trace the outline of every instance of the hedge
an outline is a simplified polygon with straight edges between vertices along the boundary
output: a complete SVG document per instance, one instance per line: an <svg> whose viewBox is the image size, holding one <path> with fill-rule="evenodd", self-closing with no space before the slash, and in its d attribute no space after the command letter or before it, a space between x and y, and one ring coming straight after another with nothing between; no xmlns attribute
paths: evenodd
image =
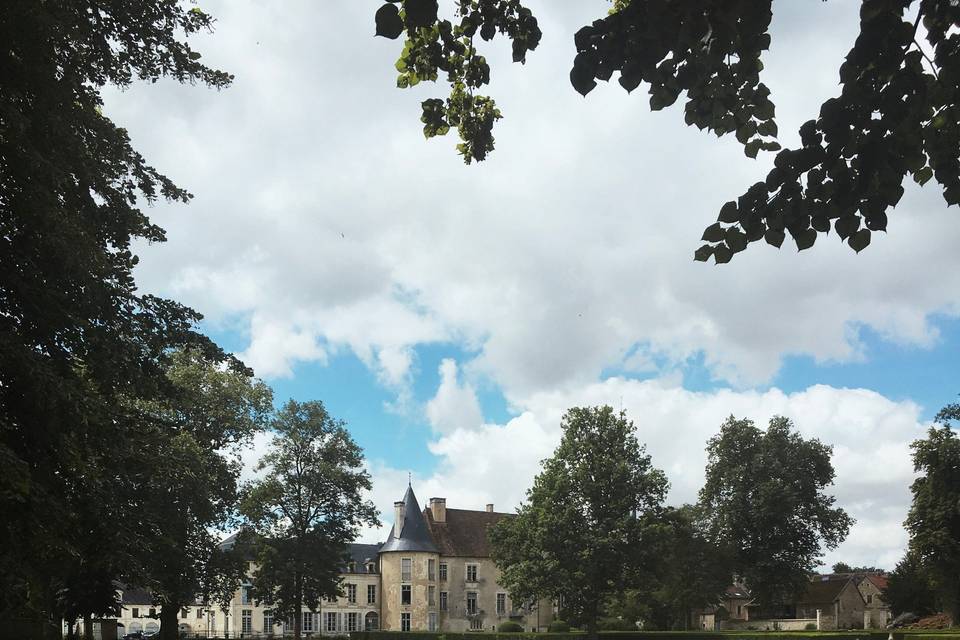
<svg viewBox="0 0 960 640"><path fill-rule="evenodd" d="M892 632L893 640L960 640L960 631L923 632L917 633L910 630L855 630L851 631L787 631L767 632L719 631L715 632L693 631L602 631L598 634L601 640L665 640L673 638L687 640L888 640ZM420 632L375 631L371 632L354 632L350 634L351 640L478 640L479 635L485 640L584 640L585 633L578 631L567 633L505 633L483 632Z"/></svg>

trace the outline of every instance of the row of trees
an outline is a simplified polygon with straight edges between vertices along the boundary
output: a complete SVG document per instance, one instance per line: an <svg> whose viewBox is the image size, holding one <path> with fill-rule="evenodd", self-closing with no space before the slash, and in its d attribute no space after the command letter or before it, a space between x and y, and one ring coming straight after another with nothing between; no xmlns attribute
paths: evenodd
<svg viewBox="0 0 960 640"><path fill-rule="evenodd" d="M655 628L674 629L690 628L692 609L719 604L720 594L737 577L745 583L762 610L773 614L804 590L825 549L837 548L854 522L827 491L834 479L831 448L817 440L801 438L787 418L773 417L764 431L746 419L729 418L707 445L706 479L696 504L671 507L663 504L669 483L637 440L633 423L608 407L571 409L564 417L562 441L535 480L516 518L502 520L491 532L495 558L513 598L549 597L563 603L564 614L594 635L603 616L642 621ZM939 604L956 612L960 597L960 443L946 422L960 415L960 406L950 405L936 418L943 425L913 444L916 469L922 474L913 485L914 501L906 525L911 535L910 552L890 578L889 598L900 610L928 611ZM843 564L838 569L857 571Z"/></svg>

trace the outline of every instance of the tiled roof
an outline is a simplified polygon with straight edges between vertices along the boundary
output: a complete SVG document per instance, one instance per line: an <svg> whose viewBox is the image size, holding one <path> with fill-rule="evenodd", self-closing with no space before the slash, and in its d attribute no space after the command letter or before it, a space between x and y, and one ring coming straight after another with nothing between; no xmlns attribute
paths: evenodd
<svg viewBox="0 0 960 640"><path fill-rule="evenodd" d="M866 575L866 579L873 583L876 587L882 591L886 590L888 584L888 580L887 576L883 575L874 574Z"/></svg>
<svg viewBox="0 0 960 640"><path fill-rule="evenodd" d="M446 508L446 523L439 523L434 520L429 509L424 509L424 516L430 531L442 555L468 557L489 557L491 553L487 532L488 528L505 517L511 517L513 514Z"/></svg>
<svg viewBox="0 0 960 640"><path fill-rule="evenodd" d="M396 531L396 521L386 540L379 551L381 552L404 551L423 551L436 553L438 550L431 535L411 486L409 485L403 500L404 510L403 526L401 531Z"/></svg>
<svg viewBox="0 0 960 640"><path fill-rule="evenodd" d="M796 603L805 605L814 604L833 603L839 596L847 584L851 582L849 578L842 580L833 579L821 580L814 579L808 583L806 591L798 597Z"/></svg>

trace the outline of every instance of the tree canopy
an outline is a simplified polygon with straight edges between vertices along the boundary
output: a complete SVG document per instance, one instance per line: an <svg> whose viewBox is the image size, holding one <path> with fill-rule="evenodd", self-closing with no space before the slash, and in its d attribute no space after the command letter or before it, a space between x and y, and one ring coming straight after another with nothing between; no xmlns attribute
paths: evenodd
<svg viewBox="0 0 960 640"><path fill-rule="evenodd" d="M806 440L793 431L791 420L781 417L772 417L766 430L759 429L752 421L731 416L709 442L705 484L700 493L700 504L709 534L717 543L733 550L733 569L744 581L761 607L773 607L790 601L803 587L822 554L822 546L832 550L845 538L853 521L843 509L834 506L835 498L825 492L835 479L830 447L815 439Z"/></svg>
<svg viewBox="0 0 960 640"><path fill-rule="evenodd" d="M635 436L633 423L608 406L593 408L572 408L562 418L563 437L552 457L542 462L542 468L515 518L505 518L489 531L493 558L502 572L501 582L518 602L546 596L562 600L563 608L585 624L588 634L595 634L603 600L640 581L664 535L659 518L668 483L663 473L656 469Z"/></svg>
<svg viewBox="0 0 960 640"><path fill-rule="evenodd" d="M365 497L371 488L369 475L363 466L362 451L352 439L343 422L332 418L320 401L298 402L290 400L278 411L271 426L274 436L267 451L256 467L264 475L245 487L241 511L257 535L257 568L253 577L254 598L269 607L279 619L293 617L294 638L300 639L302 609L317 610L322 598L332 599L340 595L340 570L346 559L346 545L356 538L360 525L375 526L379 524L376 507Z"/></svg>
<svg viewBox="0 0 960 640"><path fill-rule="evenodd" d="M157 400L173 392L166 373L173 350L189 347L217 362L229 360L216 345L194 330L200 314L174 302L137 292L132 272L138 260L131 249L133 241L162 242L165 234L143 212L143 206L162 198L186 203L191 194L172 183L133 149L127 133L102 113L101 89L108 84L126 88L135 80L155 81L162 77L220 88L229 85L231 75L205 66L185 38L212 25L212 18L197 7L187 9L177 0L130 3L9 1L0 13L0 511L5 515L0 530L0 608L44 616L80 605L57 598L64 585L113 574L138 533L124 521L123 497L135 483L129 462L140 425L128 399ZM103 549L113 549L110 559L92 563Z"/></svg>
<svg viewBox="0 0 960 640"><path fill-rule="evenodd" d="M574 89L585 96L613 75L627 92L646 87L651 111L662 110L684 96L684 122L719 135L734 134L748 156L755 159L761 151L777 154L770 174L721 207L716 222L705 229L695 260L725 263L751 243L762 240L779 248L789 233L800 251L811 247L820 235L833 231L857 253L869 245L874 232L887 230L888 212L901 200L907 176L922 185L934 178L949 206L960 202L960 4L938 0L877 0L861 4L860 32L839 69L840 93L822 104L819 114L800 126L801 147L785 150L777 141L776 109L770 89L761 81L764 53L771 45L772 0L686 0L615 0L610 11L574 33L575 55L569 77ZM542 34L535 16L517 0L444 0L423 0L390 0L375 12L376 36L406 39L396 66L400 89L439 79L441 72L450 86L449 97L424 100L421 119L427 139L457 129L462 142L456 146L465 162L483 161L494 148L493 126L502 116L493 98L477 93L490 82L491 69L477 45L503 34L511 41L514 62L524 62L528 53L537 48Z"/></svg>
<svg viewBox="0 0 960 640"><path fill-rule="evenodd" d="M911 486L913 500L905 525L910 536L909 551L928 574L931 586L955 620L960 620L960 442L950 421L960 420L960 404L952 404L943 408L934 419L940 426L930 427L926 439L919 439L912 444L914 467L920 475Z"/></svg>

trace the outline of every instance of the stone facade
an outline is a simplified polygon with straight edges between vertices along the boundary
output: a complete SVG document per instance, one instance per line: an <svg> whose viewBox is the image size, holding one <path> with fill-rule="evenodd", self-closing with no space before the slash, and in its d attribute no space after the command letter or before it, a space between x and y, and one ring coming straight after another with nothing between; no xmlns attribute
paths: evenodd
<svg viewBox="0 0 960 640"><path fill-rule="evenodd" d="M884 629L893 617L888 604L884 601L882 596L887 584L887 576L879 575L868 575L860 579L857 586L865 602L864 621L864 628Z"/></svg>
<svg viewBox="0 0 960 640"><path fill-rule="evenodd" d="M854 580L848 577L838 578L823 576L810 582L806 592L796 602L796 618L817 618L819 622L818 628L822 630L856 629L863 628L864 620L865 602Z"/></svg>
<svg viewBox="0 0 960 640"><path fill-rule="evenodd" d="M430 507L421 511L410 486L403 501L395 503L394 526L380 551L381 581L383 586L382 627L387 630L441 631L496 630L497 626L507 621L517 622L527 630L545 630L552 618L552 606L548 600L524 606L512 602L505 588L500 585L500 573L490 556L486 528L510 514L495 513L491 504L483 511L448 509L444 498L431 498Z"/></svg>

